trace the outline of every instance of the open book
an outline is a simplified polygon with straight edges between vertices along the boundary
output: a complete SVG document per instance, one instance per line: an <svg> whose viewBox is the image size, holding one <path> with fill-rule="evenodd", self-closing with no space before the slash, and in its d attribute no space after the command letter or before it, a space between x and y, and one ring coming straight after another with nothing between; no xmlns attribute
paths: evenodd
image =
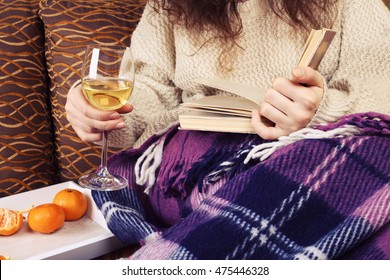
<svg viewBox="0 0 390 280"><path fill-rule="evenodd" d="M179 116L180 129L184 129L214 131L245 133L253 133L250 122L251 118L251 111L254 109L260 110L261 97L265 94L260 92L265 90L253 86L243 85L229 81L216 79L200 78L195 80L197 83L236 94L238 96L210 96L180 104L187 111Z"/></svg>
<svg viewBox="0 0 390 280"><path fill-rule="evenodd" d="M218 79L198 78L194 82L231 93L237 96L210 96L180 104L182 108L186 109L184 113L179 116L180 129L244 133L255 133L251 127L251 111L254 109L260 110L261 98L264 96L265 90L254 86L245 85L230 81ZM316 70L335 35L335 31L327 29L312 30L306 42L302 53L298 62L297 66L308 66Z"/></svg>

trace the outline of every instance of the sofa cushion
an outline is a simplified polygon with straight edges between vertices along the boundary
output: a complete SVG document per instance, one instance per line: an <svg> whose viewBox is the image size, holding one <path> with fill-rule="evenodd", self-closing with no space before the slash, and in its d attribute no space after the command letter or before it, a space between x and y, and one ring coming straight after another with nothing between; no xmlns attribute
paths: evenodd
<svg viewBox="0 0 390 280"><path fill-rule="evenodd" d="M45 27L46 41L46 56L51 84L50 83L51 99L54 120L56 151L60 172L60 181L77 180L84 173L94 170L100 162L100 146L84 143L80 140L66 119L64 107L66 102L66 95L72 84L79 79L83 56L87 45L91 43L99 43L125 45L129 45L132 32L136 26L143 10L144 5L137 1L109 0L78 1L52 0L41 0L39 13ZM111 153L118 150L110 149Z"/></svg>
<svg viewBox="0 0 390 280"><path fill-rule="evenodd" d="M47 86L47 76L44 52L43 26L38 16L38 1L26 0L0 0L0 7L0 197L38 188L52 184L55 166L53 159L53 146L52 141Z"/></svg>

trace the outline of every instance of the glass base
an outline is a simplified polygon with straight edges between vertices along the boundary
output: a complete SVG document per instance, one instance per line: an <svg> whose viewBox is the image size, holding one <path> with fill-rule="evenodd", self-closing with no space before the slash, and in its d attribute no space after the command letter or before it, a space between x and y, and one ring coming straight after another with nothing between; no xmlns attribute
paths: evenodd
<svg viewBox="0 0 390 280"><path fill-rule="evenodd" d="M78 182L80 186L93 190L104 191L111 191L118 190L124 188L128 186L128 181L124 178L120 176L116 175L111 175L111 174L104 176L99 175L96 173L92 173L90 174L86 174L79 178Z"/></svg>

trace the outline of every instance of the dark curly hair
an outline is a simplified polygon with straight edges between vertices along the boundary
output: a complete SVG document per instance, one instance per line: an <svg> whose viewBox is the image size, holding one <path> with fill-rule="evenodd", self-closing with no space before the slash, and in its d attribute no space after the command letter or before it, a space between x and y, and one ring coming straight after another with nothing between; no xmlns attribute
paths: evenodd
<svg viewBox="0 0 390 280"><path fill-rule="evenodd" d="M208 43L217 40L220 44L221 48L218 60L221 71L232 71L231 63L235 52L235 47L242 48L237 42L242 30L242 24L239 12L239 5L248 0L148 0L139 0L148 2L154 9L154 11L158 13L162 11L166 12L172 24L182 26L194 33L200 33L206 30L211 31L213 35L203 42L199 42L199 50ZM292 36L301 36L302 43L311 29L318 29L324 27L330 28L335 17L334 9L331 6L339 0L263 0L267 1L271 11L276 17L285 22L297 31L292 33Z"/></svg>
<svg viewBox="0 0 390 280"><path fill-rule="evenodd" d="M157 11L162 9L166 11L174 24L180 24L194 31L200 31L206 28L212 28L217 31L220 37L228 40L230 39L234 40L242 30L241 20L239 15L238 8L239 4L248 0L150 0L149 2L154 8ZM331 9L331 6L338 0L265 0L275 15L299 31L306 32L313 28L317 29L321 27L329 27L329 22L325 23L326 16Z"/></svg>

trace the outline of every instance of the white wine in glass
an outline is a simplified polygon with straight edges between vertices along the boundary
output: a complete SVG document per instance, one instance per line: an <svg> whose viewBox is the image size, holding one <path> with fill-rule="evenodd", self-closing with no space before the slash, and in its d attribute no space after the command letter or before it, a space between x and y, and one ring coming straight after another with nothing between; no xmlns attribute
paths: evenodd
<svg viewBox="0 0 390 280"><path fill-rule="evenodd" d="M91 105L101 110L116 110L122 107L127 102L131 95L133 89L134 77L134 66L132 56L129 48L121 46L88 45L86 51L82 69L82 90L86 98ZM78 181L81 186L87 188L95 190L117 190L125 187L129 184L126 179L118 175L111 174L107 168L107 155L108 131L103 131L101 163L96 172L84 175Z"/></svg>
<svg viewBox="0 0 390 280"><path fill-rule="evenodd" d="M130 97L133 87L133 83L125 79L114 78L110 79L110 78L98 80L87 78L83 80L82 85L84 94L90 103L95 107L102 110L114 110L118 109L124 105Z"/></svg>

